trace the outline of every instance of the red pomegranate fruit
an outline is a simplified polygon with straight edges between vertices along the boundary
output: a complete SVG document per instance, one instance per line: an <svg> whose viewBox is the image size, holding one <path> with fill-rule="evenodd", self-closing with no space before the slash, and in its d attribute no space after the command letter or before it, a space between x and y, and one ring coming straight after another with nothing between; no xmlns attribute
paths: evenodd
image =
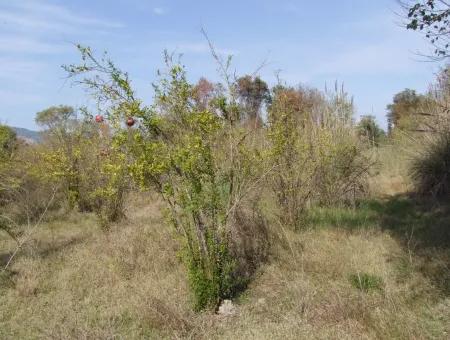
<svg viewBox="0 0 450 340"><path fill-rule="evenodd" d="M103 116L101 115L96 115L95 117L95 121L98 123L102 123L104 120Z"/></svg>
<svg viewBox="0 0 450 340"><path fill-rule="evenodd" d="M133 117L128 117L127 121L126 122L126 123L128 127L132 127L135 123L135 121Z"/></svg>

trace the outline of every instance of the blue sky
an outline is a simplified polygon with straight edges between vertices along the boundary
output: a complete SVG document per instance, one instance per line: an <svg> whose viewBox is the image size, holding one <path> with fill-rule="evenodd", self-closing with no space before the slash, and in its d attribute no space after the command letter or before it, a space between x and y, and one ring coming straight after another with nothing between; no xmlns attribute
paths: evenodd
<svg viewBox="0 0 450 340"><path fill-rule="evenodd" d="M152 94L151 82L155 80L156 72L163 64L162 53L164 49L181 53L190 78L195 82L201 75L216 81L218 76L206 42L200 31L204 27L220 54L234 55L234 67L239 74L251 73L266 59L266 65L259 74L272 85L276 81L275 72L280 71L281 78L293 85L302 84L322 88L337 81L343 82L348 92L353 95L358 114L375 114L380 124L385 127L385 108L395 93L407 87L425 91L438 68L438 64L420 61L416 53L429 51L429 45L416 33L407 31L399 25L400 18L394 13L399 10L396 0L325 0L321 1L253 0L202 1L172 0L65 0L0 0L0 121L15 126L35 129L34 114L50 105L65 104L77 106L88 104L88 99L80 89L72 87L60 66L78 61L78 55L73 44L78 43L91 46L97 52L106 50L121 68L128 71L141 97L151 101Z"/></svg>

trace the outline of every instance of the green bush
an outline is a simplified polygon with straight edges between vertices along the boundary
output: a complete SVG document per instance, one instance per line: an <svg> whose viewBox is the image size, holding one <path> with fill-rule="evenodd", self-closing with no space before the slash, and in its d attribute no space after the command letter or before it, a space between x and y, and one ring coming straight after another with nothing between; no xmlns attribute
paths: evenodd
<svg viewBox="0 0 450 340"><path fill-rule="evenodd" d="M0 125L0 160L3 162L7 161L12 155L13 152L17 145L17 137L15 132L9 127L5 125Z"/></svg>
<svg viewBox="0 0 450 340"><path fill-rule="evenodd" d="M59 201L55 199L54 190L55 186L51 182L47 182L44 178L43 174L45 174L42 161L39 155L40 146L36 145L29 145L16 139L14 133L8 134L14 138L8 143L4 144L2 158L0 162L0 228L17 241L17 238L22 234L24 227L36 223L49 208L56 208Z"/></svg>
<svg viewBox="0 0 450 340"><path fill-rule="evenodd" d="M95 122L92 116L85 112L81 117L75 109L65 106L55 106L37 113L36 122L46 128L43 132L43 142L40 151L46 180L57 183L59 190L64 196L69 209L77 209L81 212L96 212L101 227L106 227L112 222L117 221L124 216L124 202L126 194L129 188L127 174L127 159L121 144L128 138L127 134L113 134L107 122Z"/></svg>
<svg viewBox="0 0 450 340"><path fill-rule="evenodd" d="M121 164L128 164L127 169L141 189L157 191L166 203L169 219L182 245L182 254L187 270L195 309L214 308L224 299L233 296L242 285L243 279L238 277L239 259L232 251L233 233L235 218L258 175L260 157L247 130L239 124L236 99L231 92L222 91L218 100L210 100L212 107L207 108L203 105L196 105L198 92L187 80L184 68L166 55L167 72L160 72L160 81L154 85L155 97L153 106L145 106L135 95L127 74L121 71L108 59L96 60L89 48L79 47L83 64L66 66L70 76L93 75L79 81L91 90L98 101L98 106L106 115L113 132L114 149L125 157ZM111 166L112 175L122 172ZM126 121L136 122L134 127L126 126Z"/></svg>
<svg viewBox="0 0 450 340"><path fill-rule="evenodd" d="M378 276L366 273L359 273L355 274L351 274L349 278L349 280L353 287L354 287L365 292L375 291L384 289L383 288L383 282L382 278L378 277Z"/></svg>

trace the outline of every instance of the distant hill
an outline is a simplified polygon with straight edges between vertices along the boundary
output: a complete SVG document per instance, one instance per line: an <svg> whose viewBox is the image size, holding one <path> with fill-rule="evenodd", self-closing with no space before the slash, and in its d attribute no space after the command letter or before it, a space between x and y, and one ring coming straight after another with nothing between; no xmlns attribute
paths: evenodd
<svg viewBox="0 0 450 340"><path fill-rule="evenodd" d="M12 127L12 128L17 134L17 136L27 141L29 141L35 143L36 143L40 142L41 138L40 132L23 128L16 127Z"/></svg>

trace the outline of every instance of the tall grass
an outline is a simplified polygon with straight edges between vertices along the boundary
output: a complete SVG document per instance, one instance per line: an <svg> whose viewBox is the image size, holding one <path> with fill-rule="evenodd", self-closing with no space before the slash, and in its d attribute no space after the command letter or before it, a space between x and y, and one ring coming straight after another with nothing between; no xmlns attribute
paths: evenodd
<svg viewBox="0 0 450 340"><path fill-rule="evenodd" d="M297 232L287 229L283 235L276 225L271 226L271 239L275 240L274 233L289 242L290 248L277 241L271 249L270 261L264 264L246 292L232 302L236 308L236 316L225 317L211 312L193 313L189 296L189 287L182 262L176 255L180 248L165 225L162 213L163 203L153 195L137 195L127 203L129 221L112 227L108 234L97 228L95 215L76 213L43 225L37 232L34 240L11 266L11 271L0 277L0 339L44 338L73 339L99 338L154 339L330 339L444 339L449 328L450 303L418 269L428 263L417 260L410 261L409 256L392 235L381 232L375 221L370 229L343 228L353 218L351 210L339 219L339 228L334 228L329 217L317 210L319 222L330 227ZM0 235L0 248L6 251L14 248L14 242ZM381 278L382 290L376 288ZM405 276L405 262L408 272Z"/></svg>
<svg viewBox="0 0 450 340"><path fill-rule="evenodd" d="M427 143L423 149L415 159L413 160L411 168L411 174L419 193L424 195L436 197L447 197L450 193L450 131L445 131L429 138Z"/></svg>

